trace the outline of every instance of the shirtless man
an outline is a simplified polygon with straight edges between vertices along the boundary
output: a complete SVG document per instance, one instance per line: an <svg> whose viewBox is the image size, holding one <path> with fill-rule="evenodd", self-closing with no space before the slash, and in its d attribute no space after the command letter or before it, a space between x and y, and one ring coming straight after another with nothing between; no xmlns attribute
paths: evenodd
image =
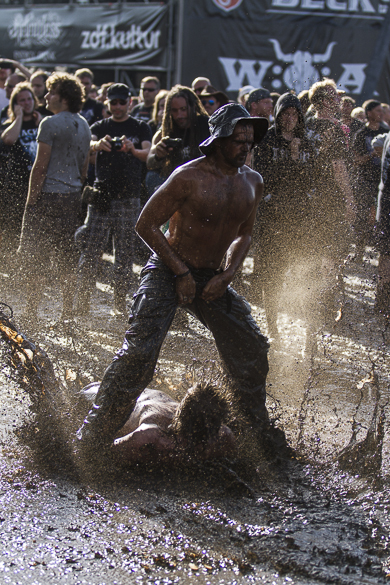
<svg viewBox="0 0 390 585"><path fill-rule="evenodd" d="M225 457L235 453L235 440L233 432L222 423L233 410L228 395L224 395L219 389L209 384L200 383L191 388L180 403L174 400L164 392L147 388L141 393L129 418L118 434L111 447L111 451L116 461L124 464L165 460L178 463L188 461L192 456L197 460ZM99 388L99 383L92 383L83 389L82 393L89 403L93 401Z"/></svg>
<svg viewBox="0 0 390 585"><path fill-rule="evenodd" d="M136 227L138 233L154 252L141 273L141 282L131 310L128 329L123 344L105 373L93 406L77 434L81 447L93 456L98 446L109 446L118 430L122 427L134 408L137 398L152 379L160 349L179 304L195 316L213 333L223 366L230 379L241 410L247 416L254 431L260 439L274 431L282 432L270 426L267 410L265 384L268 367L267 353L269 345L251 315L249 304L229 286L249 250L257 206L263 194L263 182L260 175L245 165L245 160L254 143L260 142L268 127L267 120L250 116L243 106L229 103L222 107L209 119L210 137L199 146L206 156L192 161L177 169L152 197L142 211ZM159 227L169 220L169 230L164 236Z"/></svg>

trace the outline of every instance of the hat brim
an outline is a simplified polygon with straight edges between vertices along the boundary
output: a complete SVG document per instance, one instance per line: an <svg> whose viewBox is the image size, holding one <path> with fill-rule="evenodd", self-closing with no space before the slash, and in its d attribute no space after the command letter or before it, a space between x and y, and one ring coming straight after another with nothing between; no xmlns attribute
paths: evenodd
<svg viewBox="0 0 390 585"><path fill-rule="evenodd" d="M217 92L213 93L201 93L199 96L200 99L214 97L217 101L221 103L221 105L226 105L224 104L229 103L229 99L227 95L222 92Z"/></svg>
<svg viewBox="0 0 390 585"><path fill-rule="evenodd" d="M231 136L237 123L241 121L252 124L254 129L254 143L257 144L261 142L267 132L269 124L267 119L262 117L240 117L234 120L234 125L231 133L227 134L223 132L223 128L218 135L211 136L209 137L199 145L199 148L203 154L207 154L209 148L213 143L216 139Z"/></svg>
<svg viewBox="0 0 390 585"><path fill-rule="evenodd" d="M117 99L125 100L129 99L129 95L128 94L125 98L123 95L114 94L113 96L107 97L107 99L109 102Z"/></svg>

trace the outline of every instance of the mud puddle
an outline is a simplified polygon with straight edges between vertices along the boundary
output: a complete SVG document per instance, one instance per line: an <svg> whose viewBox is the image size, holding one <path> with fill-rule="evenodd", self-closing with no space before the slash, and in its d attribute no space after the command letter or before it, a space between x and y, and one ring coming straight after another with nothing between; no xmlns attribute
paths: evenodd
<svg viewBox="0 0 390 585"><path fill-rule="evenodd" d="M180 470L139 467L91 482L77 480L58 466L50 468L18 434L32 404L7 363L7 348L1 347L0 385L2 400L0 414L2 450L0 487L1 581L5 583L119 583L286 583L390 583L389 543L390 523L388 511L390 496L388 405L390 361L386 327L373 311L373 282L375 267L368 258L363 264L348 266L345 275L345 295L342 318L328 321L312 336L306 317L280 310L278 325L282 340L270 350L269 407L297 450L299 460L280 465L259 460L254 467L247 462L224 461ZM53 285L40 312L41 322L22 330L49 354L57 376L70 391L100 377L122 339L125 323L109 315L113 295L107 285L96 289L92 315L61 327L55 322L60 310L55 301L57 290ZM210 335L192 320L178 319L164 345L153 385L179 398L196 378L213 375L218 360ZM24 304L3 276L0 284L2 300L12 305L17 316ZM266 328L262 306L253 306L261 327ZM350 450L343 459L336 456L352 441Z"/></svg>

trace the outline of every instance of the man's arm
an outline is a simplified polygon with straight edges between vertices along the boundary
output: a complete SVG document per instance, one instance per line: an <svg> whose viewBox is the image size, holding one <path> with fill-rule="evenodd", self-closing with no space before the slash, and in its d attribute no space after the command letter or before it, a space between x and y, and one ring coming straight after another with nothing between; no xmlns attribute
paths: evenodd
<svg viewBox="0 0 390 585"><path fill-rule="evenodd" d="M148 154L150 150L151 146L151 141L141 141L141 149L136 149L132 141L126 138L126 136L122 136L121 138L123 142L123 146L121 150L124 152L130 152L134 157L138 158L141 162L146 162Z"/></svg>
<svg viewBox="0 0 390 585"><path fill-rule="evenodd" d="M26 205L35 205L42 190L43 185L46 178L47 170L50 160L52 147L47 144L39 141L38 144L37 154L30 176L28 193Z"/></svg>
<svg viewBox="0 0 390 585"><path fill-rule="evenodd" d="M258 204L263 195L264 187L262 180L256 185L256 202L249 217L240 227L237 236L227 251L224 271L211 279L203 289L201 296L206 302L210 302L223 295L227 287L232 281L234 277L244 260L249 250L251 244L253 227L256 219L256 215Z"/></svg>
<svg viewBox="0 0 390 585"><path fill-rule="evenodd" d="M136 225L136 231L144 241L161 259L168 268L177 275L188 273L188 267L175 252L160 229L183 205L190 193L191 187L191 180L185 177L183 171L174 171L170 177L151 197L143 209ZM190 274L177 279L176 287L179 303L183 304L194 299L196 289L195 282Z"/></svg>
<svg viewBox="0 0 390 585"><path fill-rule="evenodd" d="M191 188L188 179L183 178L183 172L174 172L171 176L153 195L149 200L143 209L136 225L136 231L145 242L162 260L175 274L179 275L188 270L186 265L171 247L163 233L161 232L160 227L164 224L182 207L190 193Z"/></svg>
<svg viewBox="0 0 390 585"><path fill-rule="evenodd" d="M129 462L146 461L148 453L146 448L150 446L154 447L156 453L164 454L172 451L175 447L175 443L173 439L169 437L162 431L158 425L152 424L142 423L136 430L125 436L119 438L114 441L112 449L114 454L125 461Z"/></svg>
<svg viewBox="0 0 390 585"><path fill-rule="evenodd" d="M11 59L6 59L11 63L12 63L15 69L19 69L20 72L25 75L28 81L30 80L31 75L31 71L19 62Z"/></svg>
<svg viewBox="0 0 390 585"><path fill-rule="evenodd" d="M173 147L167 147L164 141L167 137L162 137L162 133L160 129L153 137L151 148L147 158L147 168L150 170L160 170L162 166L164 161L173 151Z"/></svg>

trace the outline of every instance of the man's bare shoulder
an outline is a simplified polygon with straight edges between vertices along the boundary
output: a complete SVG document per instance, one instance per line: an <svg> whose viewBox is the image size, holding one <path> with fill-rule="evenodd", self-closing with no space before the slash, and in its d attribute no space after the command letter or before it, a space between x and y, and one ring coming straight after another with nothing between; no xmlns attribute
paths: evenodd
<svg viewBox="0 0 390 585"><path fill-rule="evenodd" d="M260 173L259 173L250 167L246 165L245 164L242 168L241 166L241 172L245 174L247 178L256 183L263 183L263 179Z"/></svg>

